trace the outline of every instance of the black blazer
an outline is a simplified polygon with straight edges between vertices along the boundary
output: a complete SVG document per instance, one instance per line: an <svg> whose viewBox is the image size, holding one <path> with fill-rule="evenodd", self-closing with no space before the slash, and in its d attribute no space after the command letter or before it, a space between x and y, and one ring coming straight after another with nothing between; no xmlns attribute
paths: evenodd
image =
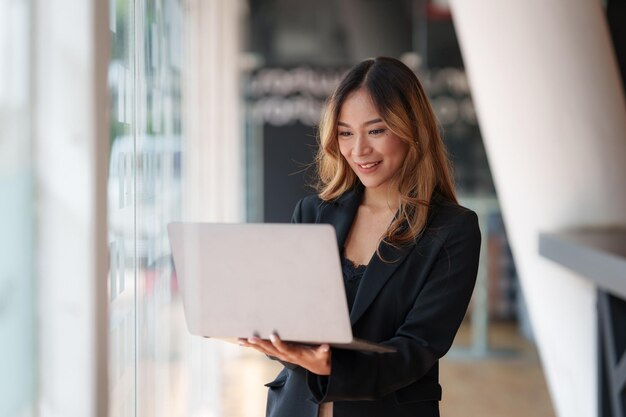
<svg viewBox="0 0 626 417"><path fill-rule="evenodd" d="M438 382L438 361L449 349L470 301L477 274L481 236L476 215L473 211L448 201L436 194L433 198L425 232L412 244L398 249L382 242L379 249L384 259L395 261L387 264L374 255L362 279L350 316L354 337L393 346L398 350L394 353L369 353L332 348L330 377L321 377L295 365L282 362L286 366L268 386L267 417L317 417L320 402L334 401L334 417L439 417L438 402L441 398L441 388ZM324 202L316 196L308 196L298 202L291 221L298 223L327 223L335 226L339 248L343 247L363 194L361 185L332 202Z"/></svg>

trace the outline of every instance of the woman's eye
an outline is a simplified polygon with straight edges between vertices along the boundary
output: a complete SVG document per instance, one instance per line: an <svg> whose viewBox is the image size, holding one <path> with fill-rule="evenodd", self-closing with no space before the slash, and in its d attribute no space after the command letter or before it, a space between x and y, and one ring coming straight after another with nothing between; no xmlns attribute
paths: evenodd
<svg viewBox="0 0 626 417"><path fill-rule="evenodd" d="M378 129L374 129L369 131L370 134L375 135L379 135L385 132L386 129L382 128Z"/></svg>
<svg viewBox="0 0 626 417"><path fill-rule="evenodd" d="M349 137L351 134L351 132L345 131L341 131L337 134L341 137Z"/></svg>

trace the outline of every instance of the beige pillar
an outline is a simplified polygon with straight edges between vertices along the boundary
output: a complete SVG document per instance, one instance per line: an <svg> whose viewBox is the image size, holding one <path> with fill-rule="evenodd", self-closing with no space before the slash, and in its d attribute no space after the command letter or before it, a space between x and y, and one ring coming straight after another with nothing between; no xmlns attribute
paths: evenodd
<svg viewBox="0 0 626 417"><path fill-rule="evenodd" d="M595 288L584 278L538 256L538 233L572 226L626 223L626 106L603 10L599 1L561 0L546 1L452 0L452 10L495 183L548 384L557 414L564 417L597 415L596 334Z"/></svg>

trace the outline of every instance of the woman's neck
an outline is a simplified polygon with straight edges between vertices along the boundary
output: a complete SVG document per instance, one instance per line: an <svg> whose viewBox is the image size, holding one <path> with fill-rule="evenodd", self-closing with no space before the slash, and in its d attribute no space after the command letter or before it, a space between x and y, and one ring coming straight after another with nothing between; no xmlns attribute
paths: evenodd
<svg viewBox="0 0 626 417"><path fill-rule="evenodd" d="M380 186L375 188L365 188L363 199L361 204L375 211L382 210L390 210L395 213L399 206L399 198L400 194L396 187L384 186Z"/></svg>

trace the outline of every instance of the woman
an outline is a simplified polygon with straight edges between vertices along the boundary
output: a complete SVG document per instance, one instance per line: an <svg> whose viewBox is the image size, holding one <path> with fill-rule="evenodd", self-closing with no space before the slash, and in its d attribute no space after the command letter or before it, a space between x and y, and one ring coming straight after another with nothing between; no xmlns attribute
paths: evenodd
<svg viewBox="0 0 626 417"><path fill-rule="evenodd" d="M364 61L349 71L329 100L320 127L320 142L317 163L320 184L318 195L306 197L296 205L293 222L333 224L336 229L354 337L393 346L396 353L371 353L331 348L327 345L312 347L282 342L276 334L269 341L256 338L241 339L240 343L281 361L286 366L269 385L267 415L273 417L310 417L323 416L348 417L439 417L438 403L441 398L441 388L438 382L438 361L449 349L469 303L476 278L481 238L476 213L458 205L448 161L432 109L421 84L412 71L398 60L382 57Z"/></svg>

